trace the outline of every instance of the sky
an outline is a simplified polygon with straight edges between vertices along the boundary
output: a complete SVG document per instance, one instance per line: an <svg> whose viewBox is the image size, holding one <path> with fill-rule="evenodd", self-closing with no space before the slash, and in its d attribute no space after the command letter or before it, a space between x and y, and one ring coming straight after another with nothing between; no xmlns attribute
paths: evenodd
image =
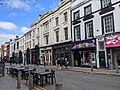
<svg viewBox="0 0 120 90"><path fill-rule="evenodd" d="M39 15L49 11L55 9L58 5L59 0L0 0L0 46L11 39L13 39L17 36L21 36L25 33L30 30L30 25L33 23L37 21Z"/></svg>

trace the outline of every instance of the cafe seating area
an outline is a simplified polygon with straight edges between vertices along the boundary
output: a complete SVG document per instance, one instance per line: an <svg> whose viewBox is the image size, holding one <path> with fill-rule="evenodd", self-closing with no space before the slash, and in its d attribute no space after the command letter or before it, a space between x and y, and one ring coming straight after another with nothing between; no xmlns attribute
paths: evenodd
<svg viewBox="0 0 120 90"><path fill-rule="evenodd" d="M38 85L43 87L45 85L51 85L52 83L52 85L56 82L55 71L56 70L51 70L47 69L43 70L36 70L36 68L22 67L14 67L10 66L12 67L7 68L7 74L8 74L13 77L17 78L19 70L21 73L21 79L27 83L25 84L28 84L29 76L30 75L34 76L33 77L33 85Z"/></svg>

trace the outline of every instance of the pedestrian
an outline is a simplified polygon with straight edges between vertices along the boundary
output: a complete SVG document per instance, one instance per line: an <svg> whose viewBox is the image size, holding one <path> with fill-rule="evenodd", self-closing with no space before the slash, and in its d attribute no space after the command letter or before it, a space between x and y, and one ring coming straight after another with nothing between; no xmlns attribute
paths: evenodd
<svg viewBox="0 0 120 90"><path fill-rule="evenodd" d="M66 57L65 60L65 66L67 70L68 63L69 63Z"/></svg>
<svg viewBox="0 0 120 90"><path fill-rule="evenodd" d="M57 69L58 70L62 69L60 67L60 58L58 57L56 61Z"/></svg>

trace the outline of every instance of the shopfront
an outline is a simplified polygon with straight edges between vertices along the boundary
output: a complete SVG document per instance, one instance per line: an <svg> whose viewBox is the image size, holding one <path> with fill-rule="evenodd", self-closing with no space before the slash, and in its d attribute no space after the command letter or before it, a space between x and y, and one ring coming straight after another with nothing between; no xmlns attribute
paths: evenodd
<svg viewBox="0 0 120 90"><path fill-rule="evenodd" d="M119 68L120 66L120 34L113 34L115 35L110 35L105 37L106 44L105 47L106 45L107 55L108 65L110 69L115 69L115 68L117 64Z"/></svg>
<svg viewBox="0 0 120 90"><path fill-rule="evenodd" d="M94 39L88 39L90 40L85 40L78 42L73 43L72 47L73 57L74 66L81 67L90 67L91 66L91 62L92 62L94 67L96 67L96 40Z"/></svg>
<svg viewBox="0 0 120 90"><path fill-rule="evenodd" d="M52 57L51 59L52 53L52 47L41 47L40 51L41 59L41 64L46 64L47 66L52 65Z"/></svg>
<svg viewBox="0 0 120 90"><path fill-rule="evenodd" d="M53 47L53 63L55 66L57 58L59 57L59 58L63 57L65 60L65 57L68 61L70 66L72 65L71 56L71 49L70 48L71 42L69 42L60 44L53 45L52 49Z"/></svg>

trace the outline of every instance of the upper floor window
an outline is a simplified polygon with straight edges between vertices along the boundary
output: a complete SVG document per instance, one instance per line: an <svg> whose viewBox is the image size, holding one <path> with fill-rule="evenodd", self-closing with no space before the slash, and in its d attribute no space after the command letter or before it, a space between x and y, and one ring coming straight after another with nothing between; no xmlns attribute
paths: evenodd
<svg viewBox="0 0 120 90"><path fill-rule="evenodd" d="M39 26L38 29L38 33L39 35L40 28Z"/></svg>
<svg viewBox="0 0 120 90"><path fill-rule="evenodd" d="M64 15L64 21L67 22L68 20L67 12L65 12Z"/></svg>
<svg viewBox="0 0 120 90"><path fill-rule="evenodd" d="M80 18L79 11L75 12L74 13L74 21L78 20Z"/></svg>
<svg viewBox="0 0 120 90"><path fill-rule="evenodd" d="M49 23L48 22L44 24L44 28L46 32L47 31L49 30Z"/></svg>
<svg viewBox="0 0 120 90"><path fill-rule="evenodd" d="M33 38L33 47L35 47L35 40Z"/></svg>
<svg viewBox="0 0 120 90"><path fill-rule="evenodd" d="M19 42L17 42L17 49L19 49Z"/></svg>
<svg viewBox="0 0 120 90"><path fill-rule="evenodd" d="M59 18L57 17L55 18L56 26L59 24Z"/></svg>
<svg viewBox="0 0 120 90"><path fill-rule="evenodd" d="M65 29L64 27L65 36L65 40L68 40L68 27L66 27Z"/></svg>
<svg viewBox="0 0 120 90"><path fill-rule="evenodd" d="M59 31L56 31L56 42L59 42Z"/></svg>
<svg viewBox="0 0 120 90"><path fill-rule="evenodd" d="M47 45L48 43L48 35L45 36L46 42Z"/></svg>
<svg viewBox="0 0 120 90"><path fill-rule="evenodd" d="M103 16L102 19L103 31L105 34L114 32L114 27L113 14L108 14L110 15Z"/></svg>
<svg viewBox="0 0 120 90"><path fill-rule="evenodd" d="M89 39L93 37L93 21L90 21L85 23L86 35L86 39Z"/></svg>
<svg viewBox="0 0 120 90"><path fill-rule="evenodd" d="M111 0L101 0L101 7L103 8L107 7L111 4Z"/></svg>
<svg viewBox="0 0 120 90"><path fill-rule="evenodd" d="M33 29L33 37L35 37L35 31Z"/></svg>
<svg viewBox="0 0 120 90"><path fill-rule="evenodd" d="M76 41L80 40L81 39L80 36L81 36L80 33L80 25L76 26L74 28L74 36Z"/></svg>
<svg viewBox="0 0 120 90"><path fill-rule="evenodd" d="M38 35L37 39L37 43L39 46L39 39L40 37Z"/></svg>
<svg viewBox="0 0 120 90"><path fill-rule="evenodd" d="M91 4L90 5L84 8L84 12L85 16L88 15L90 15L92 13Z"/></svg>

